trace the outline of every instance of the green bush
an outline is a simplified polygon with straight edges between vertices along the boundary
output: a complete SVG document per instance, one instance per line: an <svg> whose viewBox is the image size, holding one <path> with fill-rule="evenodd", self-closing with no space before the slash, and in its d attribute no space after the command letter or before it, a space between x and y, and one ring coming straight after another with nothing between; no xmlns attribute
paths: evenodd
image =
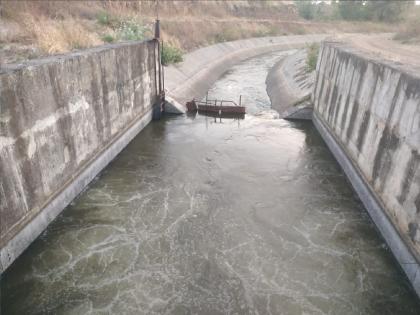
<svg viewBox="0 0 420 315"><path fill-rule="evenodd" d="M372 12L370 9L370 5L369 5L365 2L361 0L353 0L351 1L339 2L338 7L339 12L341 17L345 20L371 20L373 17Z"/></svg>
<svg viewBox="0 0 420 315"><path fill-rule="evenodd" d="M128 21L122 21L117 29L118 37L123 40L134 40L132 41L140 40L144 40L146 36L146 31L147 33L148 29L140 23L134 20L130 20Z"/></svg>
<svg viewBox="0 0 420 315"><path fill-rule="evenodd" d="M179 49L170 45L166 44L164 44L162 50L161 61L163 65L168 65L168 64L181 62L183 60L182 51Z"/></svg>
<svg viewBox="0 0 420 315"><path fill-rule="evenodd" d="M118 40L133 41L144 40L151 30L140 22L134 19L126 20L121 20L111 15L106 11L102 11L97 14L97 22L101 25L109 27L113 29L115 33L115 36L109 35L104 35L101 39L105 42L113 42Z"/></svg>
<svg viewBox="0 0 420 315"><path fill-rule="evenodd" d="M404 16L404 14L414 8L414 1L387 1L381 0L383 1L369 1L368 6L372 14L373 18L379 21L384 22L390 22L392 23L400 21Z"/></svg>
<svg viewBox="0 0 420 315"><path fill-rule="evenodd" d="M96 17L97 18L97 22L101 25L106 26L112 26L115 22L115 18L112 17L109 13L105 11L102 11L98 13Z"/></svg>
<svg viewBox="0 0 420 315"><path fill-rule="evenodd" d="M102 35L102 39L104 42L111 43L115 41L115 39L112 35L108 34L107 34L103 36Z"/></svg>
<svg viewBox="0 0 420 315"><path fill-rule="evenodd" d="M295 0L295 3L297 7L299 15L305 19L307 20L311 20L314 19L315 15L315 4L310 0L303 0L297 1Z"/></svg>
<svg viewBox="0 0 420 315"><path fill-rule="evenodd" d="M311 72L315 70L316 68L317 61L319 52L319 44L315 43L314 43L306 47L307 54L306 65L308 71Z"/></svg>

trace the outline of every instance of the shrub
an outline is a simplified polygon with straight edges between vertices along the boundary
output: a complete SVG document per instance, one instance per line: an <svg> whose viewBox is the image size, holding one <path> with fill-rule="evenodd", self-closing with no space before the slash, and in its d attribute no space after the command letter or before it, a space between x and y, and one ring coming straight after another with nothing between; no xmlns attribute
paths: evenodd
<svg viewBox="0 0 420 315"><path fill-rule="evenodd" d="M112 35L108 34L107 34L103 36L102 35L102 40L107 43L112 43L116 40L115 39Z"/></svg>
<svg viewBox="0 0 420 315"><path fill-rule="evenodd" d="M225 26L220 32L215 35L214 40L217 43L231 41L238 39L240 36L237 31L231 28L226 28Z"/></svg>
<svg viewBox="0 0 420 315"><path fill-rule="evenodd" d="M296 5L300 16L307 20L311 20L314 19L315 15L315 4L310 0L304 0L302 1L295 1L295 3Z"/></svg>
<svg viewBox="0 0 420 315"><path fill-rule="evenodd" d="M374 20L384 22L395 22L400 20L403 14L409 7L414 5L414 1L397 1L375 0L359 0L331 1L330 5L322 1L308 0L295 0L295 2L299 15L305 19L310 20L332 20L341 19L353 21L358 20Z"/></svg>
<svg viewBox="0 0 420 315"><path fill-rule="evenodd" d="M420 39L420 18L418 17L412 17L414 18L407 19L398 32L395 34L394 39L397 40L404 41L402 42L419 41Z"/></svg>
<svg viewBox="0 0 420 315"><path fill-rule="evenodd" d="M167 44L163 45L162 50L161 61L163 65L168 65L168 64L181 62L183 59L181 50L173 46Z"/></svg>
<svg viewBox="0 0 420 315"><path fill-rule="evenodd" d="M261 26L260 28L252 32L250 32L253 38L254 37L262 37L271 36L275 36L278 32L277 28L274 26Z"/></svg>
<svg viewBox="0 0 420 315"><path fill-rule="evenodd" d="M340 2L338 4L338 9L340 13L340 16L345 20L371 20L372 18L372 11L371 11L369 6L364 1L360 0L354 0L350 1Z"/></svg>
<svg viewBox="0 0 420 315"><path fill-rule="evenodd" d="M302 25L296 24L297 25L293 25L292 30L292 34L301 35L305 34L307 33L305 29Z"/></svg>
<svg viewBox="0 0 420 315"><path fill-rule="evenodd" d="M115 20L109 13L105 11L102 11L98 13L96 17L98 23L104 26L112 26L112 25L115 21Z"/></svg>
<svg viewBox="0 0 420 315"><path fill-rule="evenodd" d="M414 6L414 1L386 1L382 0L380 1L368 1L367 5L374 19L379 21L386 22L391 22L391 23L400 21L403 17L404 13L409 9Z"/></svg>
<svg viewBox="0 0 420 315"><path fill-rule="evenodd" d="M315 43L314 43L306 47L307 54L306 65L308 71L311 72L315 70L317 62L319 50L319 44Z"/></svg>
<svg viewBox="0 0 420 315"><path fill-rule="evenodd" d="M123 40L131 40L135 41L138 40L144 40L146 36L146 31L147 33L148 29L138 22L134 20L128 20L130 21L125 21L121 22L117 30L118 36L120 38Z"/></svg>

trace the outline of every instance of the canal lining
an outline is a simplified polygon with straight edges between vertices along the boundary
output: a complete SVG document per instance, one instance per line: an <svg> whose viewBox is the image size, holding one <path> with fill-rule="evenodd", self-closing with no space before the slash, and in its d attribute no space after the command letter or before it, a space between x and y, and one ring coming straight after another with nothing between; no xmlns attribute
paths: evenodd
<svg viewBox="0 0 420 315"><path fill-rule="evenodd" d="M385 213L383 208L377 200L358 170L328 128L318 116L315 112L313 112L312 121L318 131L337 161L340 165L360 199L364 205L367 211L401 267L412 285L418 296L420 296L420 266L415 257L411 252Z"/></svg>
<svg viewBox="0 0 420 315"><path fill-rule="evenodd" d="M14 260L21 255L32 241L42 233L47 227L62 211L67 206L82 192L83 192L91 181L107 166L152 119L152 110L149 110L147 113L140 117L124 130L122 130L113 142L107 147L92 158L90 163L63 189L59 191L56 195L47 201L47 205L10 240L0 251L0 271L6 270Z"/></svg>

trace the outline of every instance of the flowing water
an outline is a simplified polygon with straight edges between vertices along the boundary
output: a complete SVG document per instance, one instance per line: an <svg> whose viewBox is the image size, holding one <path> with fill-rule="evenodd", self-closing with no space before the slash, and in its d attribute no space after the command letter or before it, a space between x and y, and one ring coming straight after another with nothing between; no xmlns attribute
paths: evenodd
<svg viewBox="0 0 420 315"><path fill-rule="evenodd" d="M310 122L293 123L278 119L270 107L264 83L268 68L283 55L278 53L247 60L231 69L211 89L209 96L228 99L243 94L250 113L244 120L217 119L201 116L168 117L145 128L80 197L71 204L9 269L1 281L1 314L420 314L420 304L333 157Z"/></svg>

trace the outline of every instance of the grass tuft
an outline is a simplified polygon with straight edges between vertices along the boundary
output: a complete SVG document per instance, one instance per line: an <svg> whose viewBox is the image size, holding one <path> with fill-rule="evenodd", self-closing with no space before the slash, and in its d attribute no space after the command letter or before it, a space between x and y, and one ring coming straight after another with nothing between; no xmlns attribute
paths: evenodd
<svg viewBox="0 0 420 315"><path fill-rule="evenodd" d="M168 44L164 44L163 46L162 53L161 61L163 65L167 65L173 63L178 63L183 61L182 52L181 50L175 47Z"/></svg>
<svg viewBox="0 0 420 315"><path fill-rule="evenodd" d="M115 37L109 34L104 35L102 37L102 41L107 43L111 43L115 42L116 38L115 40Z"/></svg>
<svg viewBox="0 0 420 315"><path fill-rule="evenodd" d="M311 44L306 47L307 54L306 65L308 72L312 72L312 71L316 70L316 66L319 52L319 44L315 43Z"/></svg>

